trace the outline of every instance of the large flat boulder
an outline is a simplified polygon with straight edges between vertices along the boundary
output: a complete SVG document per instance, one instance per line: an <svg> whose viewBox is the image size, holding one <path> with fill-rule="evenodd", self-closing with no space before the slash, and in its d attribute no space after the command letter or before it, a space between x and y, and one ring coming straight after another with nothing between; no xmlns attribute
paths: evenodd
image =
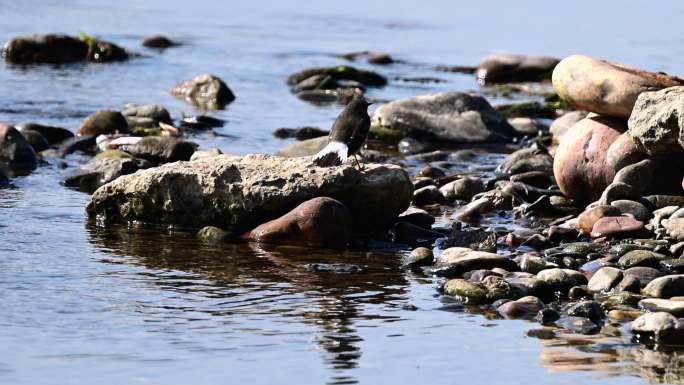
<svg viewBox="0 0 684 385"><path fill-rule="evenodd" d="M304 201L321 196L337 199L350 209L356 228L366 228L387 226L408 207L412 197L413 187L407 173L398 166L366 164L363 172L349 165L326 168L315 167L309 158L286 158L264 155L249 155L242 157L220 155L191 162L177 162L123 176L99 188L93 195L87 207L88 215L101 223L126 222L134 221L149 224L167 224L195 228L212 225L237 231L244 231L285 214Z"/></svg>

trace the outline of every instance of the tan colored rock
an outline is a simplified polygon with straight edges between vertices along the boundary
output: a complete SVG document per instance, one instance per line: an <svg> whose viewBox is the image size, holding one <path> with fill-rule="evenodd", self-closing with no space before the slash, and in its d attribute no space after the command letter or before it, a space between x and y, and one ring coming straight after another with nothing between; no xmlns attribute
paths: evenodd
<svg viewBox="0 0 684 385"><path fill-rule="evenodd" d="M678 78L659 73L645 71L625 65L604 60L600 60L582 55L572 55L562 60L553 70L552 81L555 89L559 96L578 109L594 112L605 115L623 118L628 118L640 93L684 84L683 80Z"/></svg>
<svg viewBox="0 0 684 385"><path fill-rule="evenodd" d="M97 190L86 208L90 218L97 218L103 223L138 221L143 223L168 224L197 228L209 225L238 231L247 230L284 214L306 200L321 196L337 199L351 210L356 225L362 228L388 225L409 206L412 196L413 186L406 172L398 166L366 164L363 173L350 165L326 168L315 167L309 158L285 158L263 155L249 155L242 157L220 155L215 157L188 162L176 162L121 177Z"/></svg>

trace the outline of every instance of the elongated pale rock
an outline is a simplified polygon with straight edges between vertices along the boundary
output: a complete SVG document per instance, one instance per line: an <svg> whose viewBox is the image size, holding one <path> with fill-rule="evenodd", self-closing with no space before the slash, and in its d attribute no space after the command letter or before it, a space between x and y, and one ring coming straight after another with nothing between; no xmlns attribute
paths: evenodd
<svg viewBox="0 0 684 385"><path fill-rule="evenodd" d="M572 55L562 60L555 68L552 75L553 86L559 96L578 109L615 117L628 118L640 93L684 84L684 80L664 74L645 71L621 64L582 55Z"/></svg>

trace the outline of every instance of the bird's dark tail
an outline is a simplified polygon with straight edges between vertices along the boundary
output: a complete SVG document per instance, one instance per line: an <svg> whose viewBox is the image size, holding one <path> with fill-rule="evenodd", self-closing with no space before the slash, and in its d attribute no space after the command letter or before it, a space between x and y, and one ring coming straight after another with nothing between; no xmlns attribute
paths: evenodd
<svg viewBox="0 0 684 385"><path fill-rule="evenodd" d="M341 142L334 141L330 141L326 146L313 157L313 161L317 166L322 167L326 167L337 166L342 164L346 162L348 155L348 149L347 145Z"/></svg>

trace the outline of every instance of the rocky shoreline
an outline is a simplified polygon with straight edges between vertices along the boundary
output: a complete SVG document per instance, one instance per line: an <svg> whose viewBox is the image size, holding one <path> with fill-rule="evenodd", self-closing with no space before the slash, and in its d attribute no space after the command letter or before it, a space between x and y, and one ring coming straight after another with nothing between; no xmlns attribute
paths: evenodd
<svg viewBox="0 0 684 385"><path fill-rule="evenodd" d="M206 115L176 119L160 105L134 105L93 112L76 131L33 123L0 125L0 187L11 186L13 178L32 173L46 159L57 159L74 152L92 155L92 159L64 179L64 185L93 195L85 211L96 225L162 226L196 232L205 242L258 242L322 248L366 248L371 240L406 248L403 268L442 279L440 291L469 307L507 318L529 319L582 334L597 334L605 327L631 322L629 329L639 343L678 346L684 341L684 290L684 80L578 54L562 59L521 55L492 55L466 71L476 76L482 92L442 92L382 103L373 113L370 141L360 153L366 166L362 172L350 164L328 168L315 167L309 157L325 145L327 131L312 127L276 130L275 135L301 140L273 155L254 154L240 157L222 153L221 149L201 149L192 139L224 123L210 116L212 110L224 108L237 98L224 81L214 75L202 74L175 86L169 93L205 111ZM135 55L115 45L88 37L48 35L13 39L4 46L3 57L12 65L135 60ZM340 66L308 68L284 80L292 93L306 102L343 105L372 88L380 89L393 80L378 72L353 67L346 62ZM501 145L509 153L493 173L453 172L461 162L473 162L478 149ZM485 95L503 90L521 92L539 101L492 106ZM342 56L341 60L354 61L363 59L381 69L401 61L386 54L365 52ZM513 229L490 226L487 218L493 215L510 217L517 225ZM161 49L178 45L162 35L145 40L144 46ZM331 269L353 274L362 270L338 265Z"/></svg>

